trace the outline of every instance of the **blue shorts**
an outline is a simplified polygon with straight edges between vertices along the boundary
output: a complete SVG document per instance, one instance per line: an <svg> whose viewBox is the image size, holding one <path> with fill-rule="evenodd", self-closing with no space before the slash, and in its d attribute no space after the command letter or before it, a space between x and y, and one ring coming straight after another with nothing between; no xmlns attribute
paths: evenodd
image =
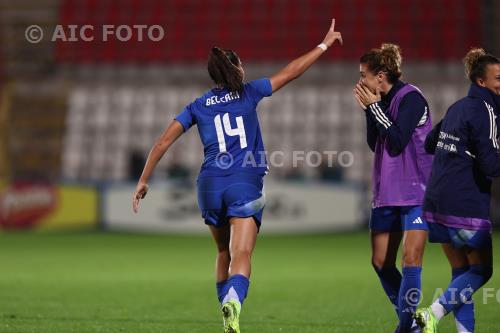
<svg viewBox="0 0 500 333"><path fill-rule="evenodd" d="M492 238L490 230L473 230L449 227L439 223L429 223L429 242L434 243L451 243L456 248L461 248L465 246L476 249L492 248Z"/></svg>
<svg viewBox="0 0 500 333"><path fill-rule="evenodd" d="M428 230L427 222L422 217L422 206L387 206L385 207L380 207L374 208L373 207L369 225L371 230L377 232L394 232L412 230Z"/></svg>
<svg viewBox="0 0 500 333"><path fill-rule="evenodd" d="M228 224L230 217L253 217L258 227L260 228L265 201L265 196L263 190L263 175L248 173L236 173L227 176L207 177L199 178L197 182L198 194L198 202L205 224L217 227L222 227Z"/></svg>

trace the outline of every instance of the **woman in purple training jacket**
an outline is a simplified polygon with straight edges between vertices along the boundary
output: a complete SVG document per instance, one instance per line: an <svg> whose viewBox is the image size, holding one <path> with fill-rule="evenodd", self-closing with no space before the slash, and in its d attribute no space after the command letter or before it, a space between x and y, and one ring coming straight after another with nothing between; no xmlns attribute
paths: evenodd
<svg viewBox="0 0 500 333"><path fill-rule="evenodd" d="M375 153L372 178L373 198L373 207L370 222L372 253L372 264L387 295L397 311L399 322L396 332L420 332L412 317L420 299L422 259L428 231L427 223L422 217L422 208L424 193L432 162L432 156L426 153L424 146L426 135L431 129L431 119L427 101L419 89L400 80L402 58L399 46L392 44L383 44L380 48L371 49L360 58L360 79L354 90L355 96L359 104L365 110L367 125L367 140L371 150ZM402 275L396 266L397 250L403 241Z"/></svg>

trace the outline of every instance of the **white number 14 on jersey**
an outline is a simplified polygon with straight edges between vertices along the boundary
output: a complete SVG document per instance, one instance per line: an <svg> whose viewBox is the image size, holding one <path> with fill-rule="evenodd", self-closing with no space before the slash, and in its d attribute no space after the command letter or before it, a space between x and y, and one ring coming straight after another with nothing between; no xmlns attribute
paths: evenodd
<svg viewBox="0 0 500 333"><path fill-rule="evenodd" d="M217 115L214 119L219 146L220 152L226 152L226 143L224 133L229 136L239 136L241 149L246 148L247 146L246 135L244 126L243 117L239 116L235 118L236 122L236 127L232 129L231 125L228 112L223 115L221 122L221 116Z"/></svg>

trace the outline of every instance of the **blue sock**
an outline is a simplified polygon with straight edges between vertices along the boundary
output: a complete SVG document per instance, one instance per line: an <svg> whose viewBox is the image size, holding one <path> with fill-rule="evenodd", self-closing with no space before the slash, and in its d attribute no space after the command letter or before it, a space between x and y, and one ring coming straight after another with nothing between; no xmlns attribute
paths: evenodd
<svg viewBox="0 0 500 333"><path fill-rule="evenodd" d="M448 313L459 307L465 303L470 303L473 293L483 286L490 278L492 274L492 266L476 265L471 265L468 271L462 274L451 282L444 294L439 298L439 302Z"/></svg>
<svg viewBox="0 0 500 333"><path fill-rule="evenodd" d="M385 267L381 269L379 269L374 266L374 268L381 282L383 288L386 294L391 302L394 306L398 313L398 296L402 278L401 274L398 269L394 266L389 267Z"/></svg>
<svg viewBox="0 0 500 333"><path fill-rule="evenodd" d="M474 332L475 325L474 306L471 298L471 303L463 304L453 310L455 318L455 322L457 327L457 332ZM453 281L463 274L469 270L469 266L464 266L466 267L452 269L452 281Z"/></svg>
<svg viewBox="0 0 500 333"><path fill-rule="evenodd" d="M401 287L399 293L399 307L398 305L399 313L399 329L406 332L411 328L413 321L413 317L412 317L416 310L416 306L419 304L421 295L421 277L422 267L404 267L403 270Z"/></svg>
<svg viewBox="0 0 500 333"><path fill-rule="evenodd" d="M222 304L223 299L225 295L225 286L227 282L227 280L226 280L216 283L217 294L219 302Z"/></svg>
<svg viewBox="0 0 500 333"><path fill-rule="evenodd" d="M249 279L242 275L238 274L230 277L227 281L223 289L224 298L221 302L223 304L231 300L234 300L242 304L247 296L249 285Z"/></svg>

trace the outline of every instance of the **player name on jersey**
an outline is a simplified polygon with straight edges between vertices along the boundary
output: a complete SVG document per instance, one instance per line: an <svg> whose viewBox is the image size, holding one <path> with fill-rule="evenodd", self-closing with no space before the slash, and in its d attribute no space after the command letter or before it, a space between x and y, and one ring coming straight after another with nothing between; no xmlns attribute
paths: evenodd
<svg viewBox="0 0 500 333"><path fill-rule="evenodd" d="M239 99L240 97L238 93L236 92L232 92L225 94L226 95L220 97L215 95L211 97L206 99L206 106L214 105L227 102L235 99Z"/></svg>

